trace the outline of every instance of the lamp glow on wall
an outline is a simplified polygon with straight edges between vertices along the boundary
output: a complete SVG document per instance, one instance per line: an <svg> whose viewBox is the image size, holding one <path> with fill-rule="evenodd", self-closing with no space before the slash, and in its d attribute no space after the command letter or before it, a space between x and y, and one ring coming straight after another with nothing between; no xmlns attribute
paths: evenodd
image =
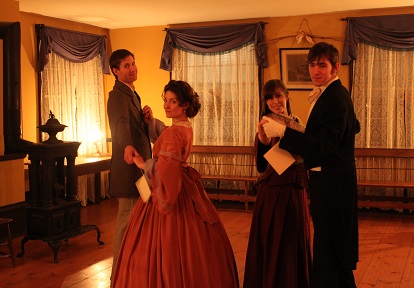
<svg viewBox="0 0 414 288"><path fill-rule="evenodd" d="M96 151L94 155L92 156L101 156L102 153L101 152L99 148L102 144L102 140L103 134L99 129L95 129L91 131L90 138L93 142L96 148Z"/></svg>

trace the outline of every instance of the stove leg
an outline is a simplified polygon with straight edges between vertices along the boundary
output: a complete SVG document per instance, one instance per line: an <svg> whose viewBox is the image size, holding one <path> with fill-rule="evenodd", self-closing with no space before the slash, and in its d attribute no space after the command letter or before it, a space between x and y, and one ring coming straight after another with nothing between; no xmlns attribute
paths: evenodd
<svg viewBox="0 0 414 288"><path fill-rule="evenodd" d="M22 239L21 244L21 252L17 254L17 257L21 257L23 256L25 252L24 247L25 243L28 242L29 238L30 237L26 236Z"/></svg>
<svg viewBox="0 0 414 288"><path fill-rule="evenodd" d="M61 239L56 241L49 241L48 244L52 249L54 254L54 263L58 263L58 251L62 243Z"/></svg>
<svg viewBox="0 0 414 288"><path fill-rule="evenodd" d="M100 240L100 230L96 225L94 229L97 231L97 242L101 245L105 244L104 243L104 242Z"/></svg>

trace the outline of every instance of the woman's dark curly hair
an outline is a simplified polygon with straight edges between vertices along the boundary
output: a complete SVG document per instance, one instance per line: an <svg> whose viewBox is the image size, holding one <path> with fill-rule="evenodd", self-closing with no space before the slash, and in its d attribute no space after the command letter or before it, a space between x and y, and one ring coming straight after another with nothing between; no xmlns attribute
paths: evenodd
<svg viewBox="0 0 414 288"><path fill-rule="evenodd" d="M194 90L187 82L178 80L170 80L168 84L164 88L163 95L168 91L173 92L176 96L180 106L183 106L185 102L189 103L189 107L186 110L186 114L188 118L192 118L196 116L199 111L201 107L199 100L199 96Z"/></svg>

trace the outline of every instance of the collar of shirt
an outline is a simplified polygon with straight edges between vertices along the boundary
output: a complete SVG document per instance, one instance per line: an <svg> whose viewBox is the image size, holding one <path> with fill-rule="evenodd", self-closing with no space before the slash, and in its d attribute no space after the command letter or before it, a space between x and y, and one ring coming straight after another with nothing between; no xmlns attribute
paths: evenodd
<svg viewBox="0 0 414 288"><path fill-rule="evenodd" d="M326 83L324 85L320 86L321 91L321 95L327 87L333 82L339 79L339 77L337 76L335 77Z"/></svg>
<svg viewBox="0 0 414 288"><path fill-rule="evenodd" d="M120 80L117 80L120 82L124 84L130 88L134 93L135 89L135 88L133 84L131 83L127 83Z"/></svg>
<svg viewBox="0 0 414 288"><path fill-rule="evenodd" d="M338 79L338 76L335 77L323 85L321 86L315 86L313 90L310 93L308 97L308 100L310 104L314 104L327 87L334 81Z"/></svg>
<svg viewBox="0 0 414 288"><path fill-rule="evenodd" d="M340 79L337 76L335 77L323 85L318 87L317 85L312 91L308 97L308 100L310 104L310 109L309 109L307 118L309 118L309 117L314 106L319 97L330 84L336 80Z"/></svg>

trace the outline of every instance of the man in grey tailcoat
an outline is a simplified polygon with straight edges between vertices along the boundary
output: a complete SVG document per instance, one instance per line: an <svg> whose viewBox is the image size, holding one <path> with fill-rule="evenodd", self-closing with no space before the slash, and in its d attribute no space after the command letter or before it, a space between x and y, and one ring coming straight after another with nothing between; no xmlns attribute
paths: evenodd
<svg viewBox="0 0 414 288"><path fill-rule="evenodd" d="M134 56L129 50L121 49L113 52L109 60L111 70L116 79L113 89L109 94L107 105L107 110L112 140L112 156L110 172L109 192L110 196L118 198L118 211L115 230L114 248L113 257L113 270L115 267L119 249L126 227L131 212L139 196L135 183L142 174L141 170L134 164L133 157L139 154L146 160L151 157L151 148L146 121L150 113L150 108L147 106L141 109L141 100L139 96L135 91L134 82L137 78L137 69Z"/></svg>

